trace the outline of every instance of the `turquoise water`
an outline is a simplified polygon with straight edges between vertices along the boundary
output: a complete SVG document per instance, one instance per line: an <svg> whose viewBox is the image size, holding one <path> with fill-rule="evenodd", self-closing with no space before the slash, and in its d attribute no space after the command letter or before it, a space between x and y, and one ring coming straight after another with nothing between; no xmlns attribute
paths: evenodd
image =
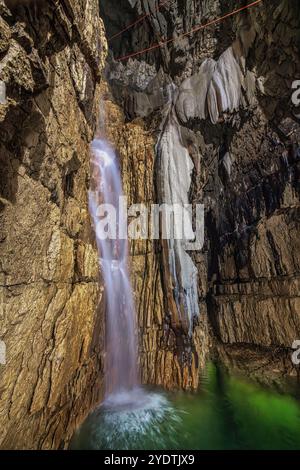
<svg viewBox="0 0 300 470"><path fill-rule="evenodd" d="M125 393L116 395L106 402L91 414L72 439L71 449L154 450L173 449L196 450L213 449L217 450L230 449L300 449L300 402L293 394L279 392L262 386L245 378L227 373L221 368L211 363L202 378L198 393L175 392L167 393L160 390L137 389L129 394Z"/></svg>

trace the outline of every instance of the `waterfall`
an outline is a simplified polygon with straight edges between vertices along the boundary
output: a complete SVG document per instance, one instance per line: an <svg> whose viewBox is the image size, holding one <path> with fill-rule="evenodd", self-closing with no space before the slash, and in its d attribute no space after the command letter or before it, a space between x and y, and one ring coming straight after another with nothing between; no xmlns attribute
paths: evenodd
<svg viewBox="0 0 300 470"><path fill-rule="evenodd" d="M107 397L132 390L138 383L137 358L137 349L135 333L135 309L128 268L128 239L122 239L121 233L127 233L127 225L122 227L122 220L127 220L118 204L123 194L122 185L118 160L113 149L105 140L97 138L92 142L91 169L91 184L89 194L89 205L96 233L97 246L99 255L99 262L105 285L107 302L106 317L106 358L105 362L106 392ZM99 235L97 228L105 216L105 208L104 204L113 206L116 216L116 237L109 236L105 239Z"/></svg>

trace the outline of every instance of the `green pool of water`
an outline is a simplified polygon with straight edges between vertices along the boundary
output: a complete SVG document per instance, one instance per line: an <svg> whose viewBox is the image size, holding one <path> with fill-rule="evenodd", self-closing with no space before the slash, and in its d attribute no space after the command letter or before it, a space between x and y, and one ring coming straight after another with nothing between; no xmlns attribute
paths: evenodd
<svg viewBox="0 0 300 470"><path fill-rule="evenodd" d="M168 394L160 390L146 389L138 389L130 393L120 394L108 400L93 413L88 418L74 436L71 445L72 449L152 450L175 449L193 450L216 449L300 449L300 402L294 395L263 387L252 381L225 372L222 368L211 363L202 377L200 389L197 393L174 392Z"/></svg>

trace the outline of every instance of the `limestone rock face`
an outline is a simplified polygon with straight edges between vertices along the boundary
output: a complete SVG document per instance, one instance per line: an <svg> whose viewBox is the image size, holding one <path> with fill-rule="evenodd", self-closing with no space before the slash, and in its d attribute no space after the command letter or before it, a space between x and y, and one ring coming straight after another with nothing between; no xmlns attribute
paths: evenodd
<svg viewBox="0 0 300 470"><path fill-rule="evenodd" d="M184 316L176 298L178 292L187 293L184 273L190 275L190 263L184 263L179 249L171 262L173 249L165 243L160 245L162 290L164 303L161 331L172 331L176 340L171 353L182 367L196 358L201 363L208 344L207 317L211 336L224 344L246 344L269 348L289 348L300 335L299 283L299 119L291 99L293 82L300 76L299 48L300 44L299 18L299 3L293 0L277 0L271 4L264 2L231 18L189 36L181 36L193 28L227 14L241 6L237 1L176 1L158 10L155 0L131 2L125 1L121 11L113 6L117 3L113 0L110 9L105 2L99 2L108 35L111 51L108 76L114 98L124 110L128 127L137 123L152 136L155 146L154 165L153 189L157 203L176 198L193 203L203 203L205 207L205 244L202 250L189 253L189 257L197 271L198 292L195 297L198 309L187 310ZM140 15L146 15L148 20L119 36L113 36ZM127 59L122 57L168 39L173 41ZM137 287L137 295L140 299L143 286L151 282L144 267L144 283ZM124 178L130 179L133 170L126 167ZM159 366L148 363L146 368L159 370ZM186 334L186 324L191 324L191 334ZM164 350L166 342L162 341L160 348ZM160 333L161 337L168 338L168 334ZM174 280L176 276L180 281L178 286Z"/></svg>
<svg viewBox="0 0 300 470"><path fill-rule="evenodd" d="M181 323L176 316L176 306L171 313L169 301L171 292L169 268L164 264L164 256L162 248L158 240L144 239L146 240L131 240L130 244L131 264L131 276L135 297L139 343L139 362L141 379L144 384L158 384L170 389L179 387L186 388L196 388L198 384L198 372L207 348L207 336L203 332L203 326L197 325L194 330L195 345L188 333L189 327L189 321ZM151 215L151 205L159 202L154 180L159 177L155 175L155 141L153 136L142 119L126 122L123 111L114 101L114 97L108 86L103 86L102 90L104 115L107 117L104 126L106 136L118 151L122 170L124 190L129 206L136 205L137 212L143 203L148 210L149 226ZM186 348L192 348L190 354L186 354Z"/></svg>
<svg viewBox="0 0 300 470"><path fill-rule="evenodd" d="M241 7L237 0L175 0L158 9L157 0L60 0L0 0L0 340L6 344L7 365L0 365L0 448L65 448L74 430L102 396L105 293L98 272L97 253L87 205L87 190L89 186L89 148L99 117L120 157L124 185L129 204L156 203L205 204L205 242L203 248L189 251L183 243L148 239L131 241L131 274L137 308L141 381L168 387L197 388L200 368L211 345L218 342L219 357L241 345L249 353L254 345L262 350L286 350L300 334L299 275L299 207L300 137L299 114L291 100L293 81L300 78L299 0L266 0L246 11L188 36L184 33ZM101 78L106 58L106 42L99 6L110 48L104 82ZM116 37L118 32L145 14L147 20ZM195 226L195 216L191 215L186 225L189 232ZM121 58L147 48L145 52L128 59Z"/></svg>
<svg viewBox="0 0 300 470"><path fill-rule="evenodd" d="M0 2L0 79L6 88L5 103L0 105L0 339L6 343L7 363L0 366L0 448L29 448L49 449L66 446L76 426L101 398L103 373L103 317L101 305L102 292L99 281L97 254L87 206L87 191L89 184L89 144L93 137L98 114L100 76L105 60L106 42L96 0L54 2L50 1Z"/></svg>

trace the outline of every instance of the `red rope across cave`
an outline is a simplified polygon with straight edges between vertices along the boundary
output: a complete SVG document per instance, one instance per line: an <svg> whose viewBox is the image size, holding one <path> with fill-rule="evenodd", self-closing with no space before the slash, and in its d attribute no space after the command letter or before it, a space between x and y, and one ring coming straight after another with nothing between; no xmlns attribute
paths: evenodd
<svg viewBox="0 0 300 470"><path fill-rule="evenodd" d="M114 59L118 61L123 61L128 59L156 49L171 43L179 39L195 33L200 30L207 28L207 27L221 22L228 18L233 16L243 11L252 7L256 6L264 0L257 0L244 6L229 13L223 16L210 21L207 24L199 25L187 32L182 34L175 38L171 38L160 42L146 48L130 54ZM147 16L150 14L146 15Z"/></svg>
<svg viewBox="0 0 300 470"><path fill-rule="evenodd" d="M126 27L120 31L109 38L108 37L108 42L118 37L124 33L125 32L137 25L143 21L152 14L152 12L148 12L150 13L145 14L139 18L134 22L130 24ZM171 2L171 0L165 0L156 7L153 12L157 12L158 11L163 7L167 5L167 4Z"/></svg>

